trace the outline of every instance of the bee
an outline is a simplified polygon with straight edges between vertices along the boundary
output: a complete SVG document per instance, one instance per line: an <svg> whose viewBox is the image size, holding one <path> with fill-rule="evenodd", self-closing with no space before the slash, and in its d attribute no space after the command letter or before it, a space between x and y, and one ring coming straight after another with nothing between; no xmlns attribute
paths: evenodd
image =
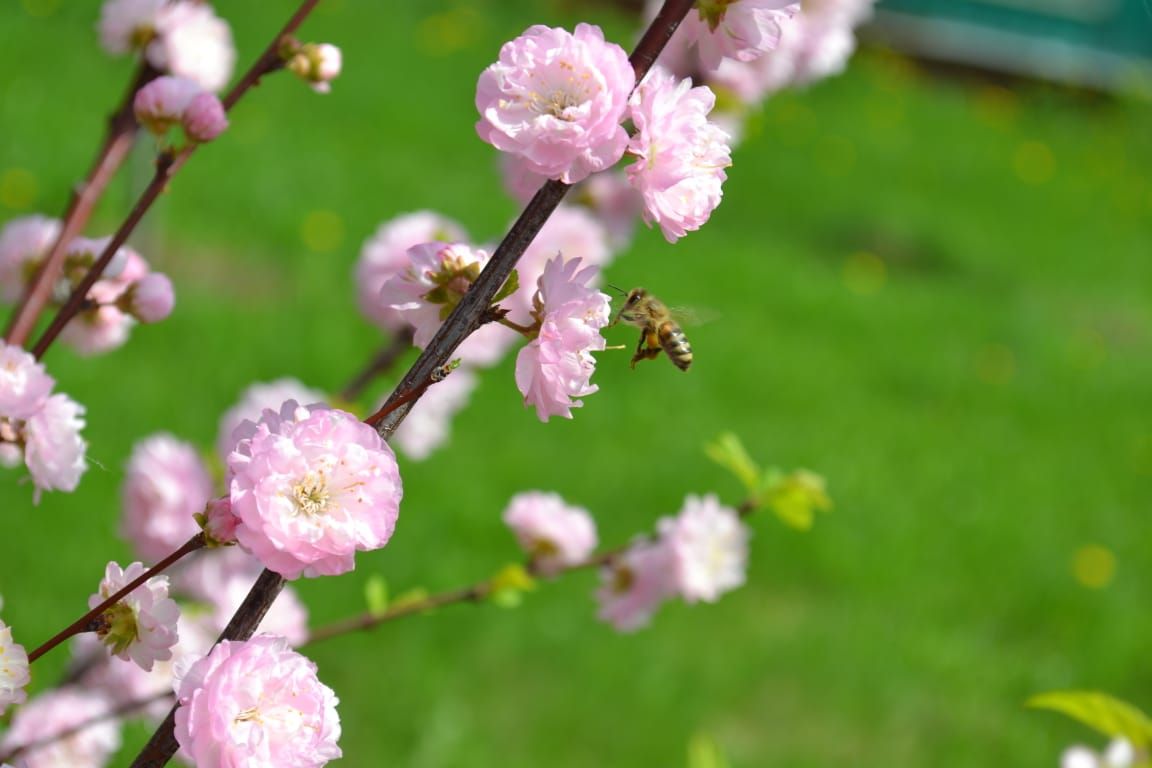
<svg viewBox="0 0 1152 768"><path fill-rule="evenodd" d="M635 368L637 361L656 358L663 349L673 364L681 370L687 371L693 360L692 349L683 331L666 305L643 288L636 288L627 293L624 303L610 325L620 322L640 327L641 335L636 351L631 360L631 367Z"/></svg>

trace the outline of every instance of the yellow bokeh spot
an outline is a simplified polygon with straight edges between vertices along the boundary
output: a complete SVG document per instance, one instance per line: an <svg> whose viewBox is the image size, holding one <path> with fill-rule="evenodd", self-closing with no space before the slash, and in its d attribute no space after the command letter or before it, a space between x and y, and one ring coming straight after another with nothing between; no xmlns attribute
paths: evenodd
<svg viewBox="0 0 1152 768"><path fill-rule="evenodd" d="M982 349L976 359L976 372L980 380L986 383L1000 385L1009 383L1015 376L1016 370L1016 356L1010 348L1002 344L990 344Z"/></svg>
<svg viewBox="0 0 1152 768"><path fill-rule="evenodd" d="M1114 580L1116 568L1116 559L1112 551L1105 547L1098 545L1084 545L1076 551L1073 560L1073 573L1078 583L1085 587L1096 589L1101 589L1108 586Z"/></svg>
<svg viewBox="0 0 1152 768"><path fill-rule="evenodd" d="M334 251L342 244L344 237L344 224L342 218L335 212L324 210L318 210L307 213L301 226L301 237L306 246L314 252L325 253Z"/></svg>
<svg viewBox="0 0 1152 768"><path fill-rule="evenodd" d="M1025 141L1018 146L1012 158L1012 166L1018 178L1025 183L1033 185L1043 184L1051 179L1055 172L1055 159L1051 150L1046 144L1036 141Z"/></svg>
<svg viewBox="0 0 1152 768"><path fill-rule="evenodd" d="M882 258L871 252L862 251L851 254L846 260L843 269L843 280L846 287L852 292L858 295L872 295L877 293L883 288L887 278L887 268Z"/></svg>
<svg viewBox="0 0 1152 768"><path fill-rule="evenodd" d="M1015 93L1006 88L999 86L986 86L978 91L973 105L976 115L982 122L997 128L1007 128L1015 123L1019 110L1019 99Z"/></svg>
<svg viewBox="0 0 1152 768"><path fill-rule="evenodd" d="M60 5L60 0L21 0L21 4L25 10L30 16L42 18L51 16L57 11Z"/></svg>
<svg viewBox="0 0 1152 768"><path fill-rule="evenodd" d="M17 168L11 168L0 174L0 205L13 210L21 211L31 208L37 199L38 191L38 184L34 175L25 169Z"/></svg>
<svg viewBox="0 0 1152 768"><path fill-rule="evenodd" d="M431 54L444 55L469 47L477 40L482 29L483 19L474 8L462 6L445 12L428 16L420 22L418 29L418 42L424 51Z"/></svg>

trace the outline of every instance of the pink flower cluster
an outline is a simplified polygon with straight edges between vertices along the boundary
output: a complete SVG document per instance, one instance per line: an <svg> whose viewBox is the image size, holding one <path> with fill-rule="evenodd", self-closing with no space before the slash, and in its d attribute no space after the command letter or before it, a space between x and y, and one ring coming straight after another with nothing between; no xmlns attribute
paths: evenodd
<svg viewBox="0 0 1152 768"><path fill-rule="evenodd" d="M602 571L602 585L597 595L600 602L600 617L621 631L632 631L647 625L657 608L667 599L678 595L689 603L700 601L713 602L726 592L744 584L747 559L748 532L735 510L720 504L714 495L704 497L688 496L679 514L659 521L657 539L641 539Z"/></svg>
<svg viewBox="0 0 1152 768"><path fill-rule="evenodd" d="M231 77L235 59L235 51L229 25L217 16L209 3L191 0L107 0L102 7L99 28L101 43L106 50L114 56L141 50L151 65L161 72L195 80L202 88L219 93Z"/></svg>
<svg viewBox="0 0 1152 768"><path fill-rule="evenodd" d="M311 388L294 378L286 377L269 382L258 382L251 385L242 392L240 400L225 412L218 425L216 448L221 460L226 463L228 456L236 446L238 439L233 433L245 421L258 421L265 409L278 410L285 401L292 400L304 405L322 404L328 400L328 396L321 391Z"/></svg>
<svg viewBox="0 0 1152 768"><path fill-rule="evenodd" d="M23 646L14 642L11 630L4 622L0 620L0 716L4 713L10 705L23 703L27 696L25 689L30 680L28 656Z"/></svg>
<svg viewBox="0 0 1152 768"><path fill-rule="evenodd" d="M85 409L63 394L51 394L56 382L46 372L42 364L21 348L0 342L0 465L11 468L23 462L27 467L36 487L36 499L43 490L74 490L87 467L85 458L87 445L79 434L85 423L82 418Z"/></svg>
<svg viewBox="0 0 1152 768"><path fill-rule="evenodd" d="M539 280L532 312L540 324L538 336L521 350L517 357L515 373L516 382L526 405L534 406L541 421L546 421L552 416L572 417L571 408L582 406L582 401L572 399L595 393L599 388L589 382L596 365L592 352L603 350L607 344L599 331L608 324L610 311L609 297L591 286L599 275L596 267L581 268L580 258L565 262L558 256L547 262Z"/></svg>
<svg viewBox="0 0 1152 768"><path fill-rule="evenodd" d="M354 552L380 548L386 544L394 530L403 490L394 454L374 430L349 413L321 406L303 407L290 400L278 412L266 410L258 423L246 421L236 431L239 442L228 458L232 510L237 517L236 536L240 545L259 559L264 566L290 579L306 576L334 575L354 569Z"/></svg>
<svg viewBox="0 0 1152 768"><path fill-rule="evenodd" d="M168 597L168 576L162 575L150 578L104 612L104 626L96 633L114 656L135 662L142 670L150 671L156 661L171 660L173 647L178 640L177 623L180 612L175 602ZM114 562L109 562L98 592L89 597L89 608L95 608L144 573L147 569L139 562L134 562L124 569Z"/></svg>
<svg viewBox="0 0 1152 768"><path fill-rule="evenodd" d="M136 119L156 136L164 138L174 126L181 125L188 141L204 143L213 140L227 128L228 122L223 104L213 92L204 89L196 82L188 78L176 76L161 76L144 85L135 95L133 105Z"/></svg>
<svg viewBox="0 0 1152 768"><path fill-rule="evenodd" d="M102 717L112 709L112 705L105 696L69 685L36 696L16 712L8 729L0 740L0 752L7 753L17 748L44 740L43 746L29 748L18 759L18 768L103 768L120 747L121 741L119 724L115 718ZM90 721L88 725L61 739L52 738Z"/></svg>
<svg viewBox="0 0 1152 768"><path fill-rule="evenodd" d="M146 260L130 247L121 247L102 276L92 287L87 296L90 306L82 311L62 330L61 339L85 356L115 349L127 340L131 328L138 320L148 323L161 321L171 313L175 300L171 282L164 275L152 272ZM41 216L29 216L10 221L0 232L0 300L15 301L28 289L32 277L60 233L60 222ZM66 246L63 273L53 290L53 297L66 297L108 245L110 238L93 239L81 237L73 240Z"/></svg>
<svg viewBox="0 0 1152 768"><path fill-rule="evenodd" d="M342 756L337 743L341 733L335 693L317 679L315 664L290 648L284 638L262 634L242 642L223 640L206 655L179 672L174 686L178 702L175 718L175 739L198 768L227 768L242 765L254 768L314 768Z"/></svg>
<svg viewBox="0 0 1152 768"><path fill-rule="evenodd" d="M547 575L555 574L567 567L581 563L593 553L598 542L595 524L586 509L565 504L559 494L539 492L524 492L513 497L504 513L503 519L515 535L520 546L531 556L533 564L540 573Z"/></svg>

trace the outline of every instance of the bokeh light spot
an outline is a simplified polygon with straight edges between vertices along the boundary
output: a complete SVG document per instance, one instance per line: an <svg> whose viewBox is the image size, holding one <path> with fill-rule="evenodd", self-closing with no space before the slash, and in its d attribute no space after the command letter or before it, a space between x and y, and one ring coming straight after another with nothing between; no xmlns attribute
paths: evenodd
<svg viewBox="0 0 1152 768"><path fill-rule="evenodd" d="M30 172L21 168L11 168L0 174L0 205L13 210L22 211L31 208L37 199L38 191L38 184L35 176Z"/></svg>
<svg viewBox="0 0 1152 768"><path fill-rule="evenodd" d="M1033 185L1043 184L1051 179L1055 173L1055 159L1051 150L1046 144L1036 141L1025 141L1018 146L1012 158L1012 166L1018 178L1025 183Z"/></svg>
<svg viewBox="0 0 1152 768"><path fill-rule="evenodd" d="M851 254L846 260L843 269L843 281L848 290L858 295L873 295L879 292L885 285L887 278L887 266L881 257L871 252L862 251Z"/></svg>
<svg viewBox="0 0 1152 768"><path fill-rule="evenodd" d="M301 237L306 246L314 252L325 253L334 251L342 244L344 237L344 226L343 219L335 212L324 210L316 210L308 213L303 220L301 227Z"/></svg>
<svg viewBox="0 0 1152 768"><path fill-rule="evenodd" d="M1093 589L1101 589L1106 587L1114 580L1116 569L1116 558L1112 551L1105 547L1093 544L1080 547L1074 554L1073 563L1073 573L1077 582L1085 587Z"/></svg>

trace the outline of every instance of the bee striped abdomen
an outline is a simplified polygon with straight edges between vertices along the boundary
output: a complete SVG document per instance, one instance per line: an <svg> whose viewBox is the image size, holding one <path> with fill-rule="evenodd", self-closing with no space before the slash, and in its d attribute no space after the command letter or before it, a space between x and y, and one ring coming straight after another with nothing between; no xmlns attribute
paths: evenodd
<svg viewBox="0 0 1152 768"><path fill-rule="evenodd" d="M671 361L680 369L686 371L692 363L693 357L691 346L681 328L673 322L665 322L660 327L658 333L661 345Z"/></svg>

